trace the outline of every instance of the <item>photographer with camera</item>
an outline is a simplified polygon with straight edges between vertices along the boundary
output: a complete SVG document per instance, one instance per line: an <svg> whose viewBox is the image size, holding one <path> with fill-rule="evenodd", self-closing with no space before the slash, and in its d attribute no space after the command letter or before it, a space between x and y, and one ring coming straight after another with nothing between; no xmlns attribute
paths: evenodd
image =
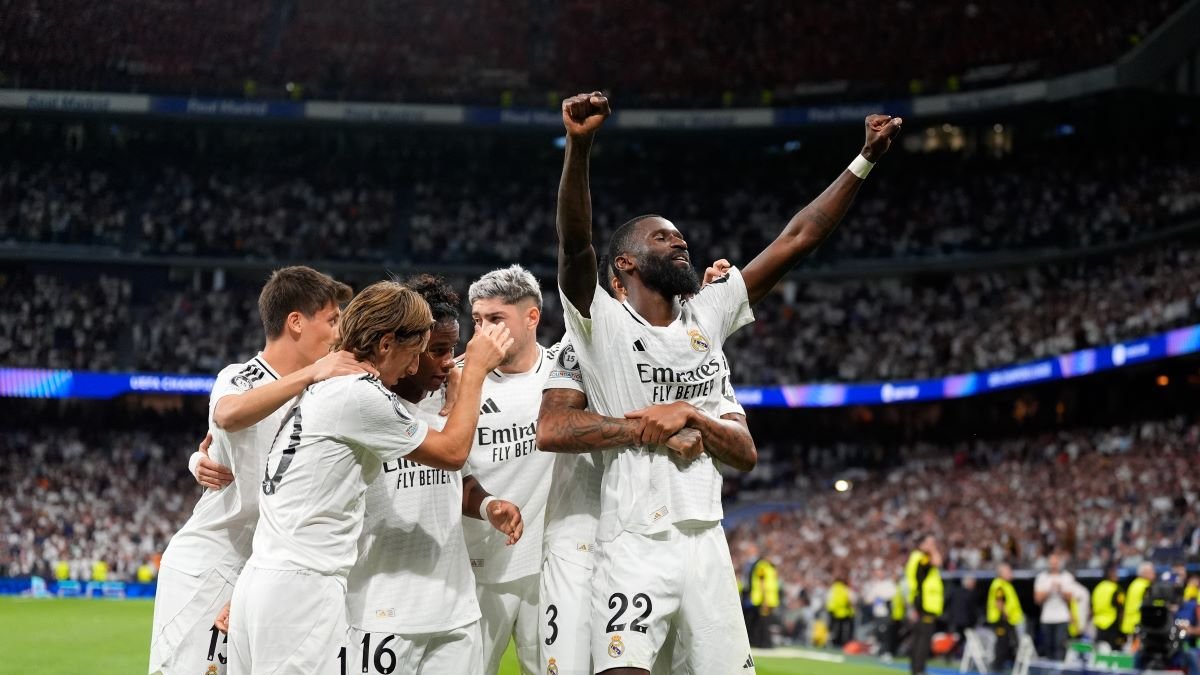
<svg viewBox="0 0 1200 675"><path fill-rule="evenodd" d="M1135 659L1135 668L1161 670L1171 668L1182 668L1189 675L1200 675L1200 659L1192 646L1200 633L1200 623L1197 619L1197 603L1195 599L1185 600L1185 575L1181 569L1171 573L1165 573L1162 577L1150 584L1140 608L1140 626L1137 631L1140 647Z"/></svg>

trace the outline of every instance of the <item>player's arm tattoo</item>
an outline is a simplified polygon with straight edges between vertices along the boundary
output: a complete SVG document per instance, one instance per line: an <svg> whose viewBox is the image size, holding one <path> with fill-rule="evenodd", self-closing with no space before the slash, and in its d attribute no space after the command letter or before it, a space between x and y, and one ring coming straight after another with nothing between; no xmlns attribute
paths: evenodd
<svg viewBox="0 0 1200 675"><path fill-rule="evenodd" d="M700 430L706 453L735 469L744 472L752 470L757 463L757 453L755 444L743 414L731 413L715 418L697 411L687 426Z"/></svg>
<svg viewBox="0 0 1200 675"><path fill-rule="evenodd" d="M750 302L755 303L762 299L801 259L816 250L835 229L850 207L863 181L848 171L844 172L816 198L792 217L778 237L747 265L742 270Z"/></svg>
<svg viewBox="0 0 1200 675"><path fill-rule="evenodd" d="M568 136L562 174L558 194L556 224L559 242L558 261L558 280L563 291L577 310L587 317L597 282L597 261L592 239L592 211L590 194L589 173L591 138L576 138Z"/></svg>
<svg viewBox="0 0 1200 675"><path fill-rule="evenodd" d="M586 395L579 391L567 389L551 389L544 392L539 417L537 435L538 449L549 452L580 453L639 444L641 420L606 417L585 409L587 405Z"/></svg>

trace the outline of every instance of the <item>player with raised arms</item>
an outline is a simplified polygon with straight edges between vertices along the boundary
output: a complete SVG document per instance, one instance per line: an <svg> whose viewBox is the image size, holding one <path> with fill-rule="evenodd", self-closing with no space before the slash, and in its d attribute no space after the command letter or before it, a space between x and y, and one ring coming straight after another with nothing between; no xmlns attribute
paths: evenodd
<svg viewBox="0 0 1200 675"><path fill-rule="evenodd" d="M522 538L521 511L511 502L491 497L473 476L464 480L459 470L432 468L406 458L385 462L381 473L367 490L363 531L359 541L359 558L348 577L348 606L350 629L345 661L355 665L354 671L373 675L404 674L481 673L482 646L475 583L463 534L463 516L480 520L484 518L513 545ZM416 371L391 388L409 413L439 431L448 419L438 413L445 407L444 384L456 370L454 352L459 340L459 296L444 280L425 274L401 282L421 295L430 306L434 322L426 350L420 355ZM487 499L487 511L480 508Z"/></svg>
<svg viewBox="0 0 1200 675"><path fill-rule="evenodd" d="M209 403L209 436L203 445L231 479L233 469L256 473L265 462L266 454L287 408L286 404L312 383L348 374L376 373L373 366L360 362L347 352L329 352L337 337L342 304L351 299L350 287L308 267L292 266L274 271L259 294L258 307L267 342L261 352L246 362L229 365L217 375ZM225 673L227 657L224 638L215 626L248 557L258 516L259 486L252 480L233 488L206 491L195 506L192 516L171 540L162 558L154 609L149 672L166 674Z"/></svg>
<svg viewBox="0 0 1200 675"><path fill-rule="evenodd" d="M878 114L866 118L866 142L861 153L824 192L792 218L778 237L742 270L733 266L725 276L701 290L684 237L669 220L657 215L637 216L614 231L607 248L613 271L629 294L626 303L609 296L597 282L597 259L592 239L589 158L594 135L611 111L605 95L595 92L565 99L561 111L568 138L558 200L559 281L568 333L578 357L589 406L603 417L644 419L640 441L605 453L592 600L592 652L595 671L623 675L650 672L671 635L676 637L674 662L688 673L755 673L735 582L736 578L722 528L720 464L744 471L752 469L758 457L743 415L720 413L720 398L733 396L723 349L727 336L753 320L750 305L762 299L795 264L818 247L841 220L871 167L888 150L902 120ZM691 462L663 448L665 440L687 426L701 433L703 452Z"/></svg>
<svg viewBox="0 0 1200 675"><path fill-rule="evenodd" d="M431 430L426 422L413 418L389 388L416 369L420 353L425 351L433 321L429 306L416 292L388 280L368 286L353 299L343 314L338 346L375 366L379 376L342 376L305 388L284 417L265 464L259 522L254 534L253 552L235 588L229 622L230 673L294 674L349 672L348 655L341 651L347 636L346 579L357 558L366 491L387 462L407 458L435 468L454 470L466 460L478 416L479 392L485 375L501 361L512 342L504 325L494 325L477 332L467 347L458 400L442 431Z"/></svg>
<svg viewBox="0 0 1200 675"><path fill-rule="evenodd" d="M545 560L542 571L540 589L542 662L560 675L592 675L591 643L591 582L603 471L602 451L640 443L646 418L608 418L589 409L577 355L567 339L563 341L559 358L544 387L539 419L538 444L543 451L557 453L547 511ZM686 426L665 442L684 461L702 452L699 432ZM704 285L727 274L730 264L721 258L705 271ZM660 655L654 673L671 673L670 640ZM721 399L719 414L744 414L744 410L733 397ZM618 278L611 276L608 282L615 298L623 302L627 296Z"/></svg>

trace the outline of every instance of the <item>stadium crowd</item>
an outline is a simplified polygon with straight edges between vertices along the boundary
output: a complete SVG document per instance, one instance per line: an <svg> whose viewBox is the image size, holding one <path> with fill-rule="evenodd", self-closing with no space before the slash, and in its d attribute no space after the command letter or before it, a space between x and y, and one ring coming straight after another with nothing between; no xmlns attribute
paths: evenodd
<svg viewBox="0 0 1200 675"><path fill-rule="evenodd" d="M757 321L733 336L729 351L738 383L789 384L813 381L865 381L931 377L995 367L1148 335L1200 321L1200 248L1179 243L1134 253L1013 270L918 278L832 281L787 282L756 308ZM253 287L233 284L216 291L165 283L147 298L131 296L130 282L110 273L98 283L72 281L47 272L10 271L0 275L0 366L67 367L98 370L135 369L164 372L212 373L225 363L243 359L261 346ZM557 295L547 293L541 336L549 345L563 334ZM470 278L451 278L451 282L464 289Z"/></svg>
<svg viewBox="0 0 1200 675"><path fill-rule="evenodd" d="M525 266L554 266L553 201L552 165L535 156L529 166L496 175L500 152L446 169L440 163L410 162L399 175L314 161L256 168L215 160L180 163L162 155L133 153L104 158L12 159L0 166L0 201L14 206L0 211L0 243L103 244L142 254L222 256L277 260L416 261L455 264L491 264L520 260ZM1193 164L1137 153L1063 155L1048 151L1021 157L959 159L903 156L885 180L869 184L844 223L818 254L818 263L865 259L934 258L1001 250L1084 247L1123 242L1183 222L1200 212L1200 173ZM804 199L820 192L830 175L797 162L743 152L725 172L706 169L703 155L669 158L671 150L656 158L680 171L597 170L595 220L601 231L611 230L633 214L663 210L683 231L694 252L744 261L772 239ZM731 172L741 177L731 188Z"/></svg>
<svg viewBox="0 0 1200 675"><path fill-rule="evenodd" d="M1068 72L1108 62L1131 48L1181 4L1178 0L1123 4L1102 8L1077 0L1021 12L1009 3L947 1L918 4L901 0L875 5L824 1L801 6L781 0L708 0L702 13L664 3L621 2L515 3L478 0L446 6L435 3L350 1L334 11L315 1L234 3L224 0L202 4L121 0L98 6L76 0L56 3L14 2L0 6L0 39L4 80L9 86L244 96L261 95L260 86L282 95L348 99L545 104L551 92L589 82L606 82L628 102L646 105L758 105L853 92L892 95L1001 83ZM885 62L838 48L847 35L893 57ZM576 49L579 34L605 45L606 59L594 59ZM714 49L712 45L739 45L738 50Z"/></svg>
<svg viewBox="0 0 1200 675"><path fill-rule="evenodd" d="M822 448L779 437L760 442L760 463L741 494L756 501L780 498L803 500L794 510L766 512L729 530L728 536L738 570L758 556L771 558L779 568L785 599L823 597L835 575L844 574L851 587L862 588L877 565L894 572L901 569L916 534L931 531L945 544L945 570L989 570L1001 561L1023 568L1041 567L1051 550L1065 551L1077 567L1098 568L1109 562L1134 567L1156 546L1179 546L1190 555L1200 555L1200 519L1196 515L1200 470L1195 455L1200 444L1200 426L1195 419L1178 418L1113 428L1053 432L997 441L980 440L949 444L922 443L887 449L861 443ZM24 458L3 463L0 474L8 488L0 502L0 531L7 533L0 555L0 576L42 575L52 579L54 566L63 559L71 565L72 578L87 579L95 559L106 559L113 579L130 579L138 566L163 548L188 515L198 488L186 470L186 452L199 440L182 432L118 432L101 436L79 429L16 430L0 438L0 456ZM830 490L831 477L885 455L889 458L853 482L853 489L841 493Z"/></svg>
<svg viewBox="0 0 1200 675"><path fill-rule="evenodd" d="M172 535L189 516L199 489L179 459L199 439L176 432L102 432L82 427L76 428L7 429L0 439L0 475L6 487L0 497L0 531L4 536L0 557L0 576L13 577L37 575L49 580L64 576L77 580L91 580L98 561L103 563L109 580L133 581L138 567L160 555Z"/></svg>
<svg viewBox="0 0 1200 675"><path fill-rule="evenodd" d="M1051 552L1065 553L1072 567L1098 569L1110 563L1133 569L1156 547L1177 548L1191 557L1200 555L1200 520L1198 516L1200 424L1195 418L1178 418L1121 427L1054 432L996 441L976 440L944 445L927 443L885 448L862 443L823 447L778 438L760 445L760 462L743 493L752 500L802 499L795 509L765 512L727 531L736 569L745 569L759 557L772 560L779 571L781 603L795 617L810 605L823 609L831 584L839 578L861 593L880 568L888 579L899 578L917 536L933 533L941 544L945 571L993 571L1001 561L1023 569L1043 569ZM845 493L832 490L833 479L856 465L861 473Z"/></svg>

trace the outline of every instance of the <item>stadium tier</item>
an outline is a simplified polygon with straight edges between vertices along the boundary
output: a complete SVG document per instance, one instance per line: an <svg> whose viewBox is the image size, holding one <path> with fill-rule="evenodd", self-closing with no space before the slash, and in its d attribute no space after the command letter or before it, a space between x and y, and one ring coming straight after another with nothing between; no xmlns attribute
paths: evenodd
<svg viewBox="0 0 1200 675"><path fill-rule="evenodd" d="M94 150L47 159L40 137L26 138L0 166L0 243L96 244L145 255L221 256L281 261L317 259L362 262L492 265L519 259L526 265L550 268L554 263L553 222L555 156L551 145L500 136L436 141L410 137L391 143L381 158L340 154L323 163L318 152L279 146L189 157L163 140L145 149L113 147L101 139ZM1081 145L1046 143L1026 152L1003 156L897 156L888 180L866 186L851 214L815 258L820 263L868 259L945 258L998 251L1081 248L1127 242L1193 220L1200 212L1200 172L1179 147L1157 151L1133 147L1114 152L1090 140ZM701 254L743 261L767 243L804 200L820 191L831 172L807 161L816 152L781 153L779 140L687 149L670 142L657 146L621 141L599 156L595 192L597 227L609 230L637 213L666 211ZM281 163L267 158L288 153ZM513 167L513 155L527 158ZM721 155L721 167L709 164Z"/></svg>
<svg viewBox="0 0 1200 675"><path fill-rule="evenodd" d="M555 93L603 82L626 101L652 105L761 104L802 98L940 91L1041 77L1106 64L1137 44L1182 3L1177 0L1097 5L1076 0L1036 8L1012 2L895 2L878 5L822 1L800 5L784 0L710 1L698 8L624 0L603 3L472 0L451 6L409 1L384 3L356 0L333 7L318 0L190 3L123 1L96 6L85 2L11 3L0 13L0 38L5 43L2 81L24 87L90 90L124 90L254 96L266 92L331 99L481 102L522 101L544 106ZM605 59L595 59L577 46L581 35L603 48ZM850 37L869 48L853 54L841 48Z"/></svg>

